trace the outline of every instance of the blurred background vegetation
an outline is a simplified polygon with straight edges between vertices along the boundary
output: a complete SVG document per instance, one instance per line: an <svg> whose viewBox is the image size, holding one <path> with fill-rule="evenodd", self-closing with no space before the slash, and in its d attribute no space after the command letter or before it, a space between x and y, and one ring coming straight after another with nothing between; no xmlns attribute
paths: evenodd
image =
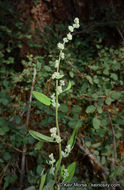
<svg viewBox="0 0 124 190"><path fill-rule="evenodd" d="M35 186L37 189L42 171L47 170L48 166L46 162L50 153L54 152L56 159L58 150L56 145L44 144L35 140L29 135L28 130L32 129L43 133L49 135L49 129L55 126L55 116L53 108L46 107L34 99L31 103L30 115L29 110L30 106L29 101L32 84L34 66L36 69L36 79L34 89L49 96L55 89L53 81L49 80L54 70L54 62L58 56L57 43L61 41L66 34L68 25L72 22L75 17L79 17L81 26L79 30L73 34L73 41L65 48L66 58L61 64L61 69L64 73L66 83L69 79L73 85L69 93L61 95L60 104L59 120L62 137L65 141L62 146L64 147L69 136L78 120L80 123L80 129L78 133L77 142L73 151L68 159L64 160L66 165L73 161L77 161L77 167L75 176L72 181L85 184L96 183L120 184L120 187L114 189L123 189L124 185L124 133L123 129L124 125L124 11L124 2L120 0L117 2L106 0L97 1L93 0L33 0L29 1L25 0L20 1L16 0L5 0L0 2L0 106L0 190L6 190L31 189ZM91 190L94 188L89 185L85 190ZM26 122L29 115L29 123ZM77 188L66 188L69 190Z"/></svg>

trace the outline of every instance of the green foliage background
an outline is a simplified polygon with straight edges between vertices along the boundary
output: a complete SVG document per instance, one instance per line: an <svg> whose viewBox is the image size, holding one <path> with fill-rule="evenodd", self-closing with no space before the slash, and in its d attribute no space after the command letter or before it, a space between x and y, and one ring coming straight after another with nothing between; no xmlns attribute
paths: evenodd
<svg viewBox="0 0 124 190"><path fill-rule="evenodd" d="M124 143L123 133L124 115L124 61L124 57L123 44L119 42L115 42L113 38L109 39L109 36L105 28L110 27L111 31L115 29L118 22L117 17L110 20L108 14L105 20L96 21L96 27L92 30L88 29L86 23L81 23L81 32L73 34L73 42L65 49L66 58L61 65L62 73L64 70L65 79L66 83L70 80L72 84L72 88L66 95L62 95L60 102L61 103L59 116L59 120L61 127L62 136L66 141L77 121L80 121L80 126L79 137L83 139L85 148L87 148L95 155L97 159L110 174L103 178L96 169L93 165L91 170L88 169L88 160L86 163L84 154L79 151L75 161L75 156L77 152L75 149L70 158L78 163L76 174L72 182L83 183L112 183L115 178L123 187L123 172L124 156L121 149ZM41 172L48 167L46 161L50 152L54 150L55 146L49 145L45 149L43 143L35 141L32 137L28 135L28 130L26 127L26 118L33 75L33 68L36 67L37 72L36 79L35 90L42 92L49 97L54 90L54 85L53 81L49 80L54 70L54 63L58 54L56 47L57 42L61 41L67 29L68 23L64 25L47 26L43 37L36 30L35 33L41 42L38 45L33 38L33 31L30 31L30 22L26 25L22 22L19 14L15 11L10 3L4 2L0 4L1 8L0 17L0 37L1 41L0 48L0 135L0 187L4 190L17 190L19 186L20 171L23 146L26 145L28 148L26 155L26 176L24 189L30 186L38 186ZM34 130L41 131L47 134L50 128L55 125L54 112L53 108L49 108L41 104L33 99L30 118L29 128ZM23 42L25 39L29 50L26 56L20 55L23 50ZM113 139L115 134L116 144L116 151L114 155L114 148ZM115 156L115 166L111 168L113 156ZM91 18L90 25L97 18ZM123 21L118 23L123 27ZM82 157L82 162L79 158ZM92 189L89 186L88 190ZM65 163L70 161L68 159Z"/></svg>

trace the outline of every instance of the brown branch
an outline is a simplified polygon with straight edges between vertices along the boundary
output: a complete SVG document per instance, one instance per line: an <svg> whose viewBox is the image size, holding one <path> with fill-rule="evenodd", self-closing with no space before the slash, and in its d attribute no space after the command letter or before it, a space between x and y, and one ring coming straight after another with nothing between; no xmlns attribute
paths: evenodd
<svg viewBox="0 0 124 190"><path fill-rule="evenodd" d="M7 145L10 146L10 147L18 152L23 153L23 151L15 147L8 143ZM30 153L28 152L25 153L26 155Z"/></svg>
<svg viewBox="0 0 124 190"><path fill-rule="evenodd" d="M27 147L24 143L22 158L21 163L21 168L20 183L20 190L23 188L24 182L25 170L25 166L26 160L25 162L26 158ZM26 127L28 131L29 120L30 118L31 105L32 99L32 93L34 88L36 75L36 68L34 68L34 71L32 85L30 95L29 102L29 106L27 114L26 123Z"/></svg>
<svg viewBox="0 0 124 190"><path fill-rule="evenodd" d="M110 173L101 165L101 163L95 158L97 157L93 154L86 148L82 145L82 137L81 140L78 136L77 139L78 142L76 143L80 149L80 150L84 152L86 156L88 156L94 163L95 164L100 168L103 174L104 174L103 177L104 179L104 175L108 176L108 178ZM118 184L120 183L115 179L113 179L113 183ZM120 185L118 188L121 190L123 190L123 187Z"/></svg>
<svg viewBox="0 0 124 190"><path fill-rule="evenodd" d="M80 139L77 137L78 142L77 143L78 146L85 154L87 156L99 167L97 168L100 168L104 175L105 173L108 177L109 173L101 164L96 158L96 156L92 153L80 143Z"/></svg>
<svg viewBox="0 0 124 190"><path fill-rule="evenodd" d="M10 160L5 167L6 168L3 168L2 172L0 174L0 186L1 186L4 175L4 172L5 174L9 166Z"/></svg>
<svg viewBox="0 0 124 190"><path fill-rule="evenodd" d="M107 110L108 116L112 130L113 139L114 151L114 155L113 164L115 159L116 159L117 155L116 146L116 142L115 133L112 121L111 116L108 110L107 108Z"/></svg>
<svg viewBox="0 0 124 190"><path fill-rule="evenodd" d="M119 28L118 26L117 28L116 28L121 37L124 43L124 37L120 29Z"/></svg>

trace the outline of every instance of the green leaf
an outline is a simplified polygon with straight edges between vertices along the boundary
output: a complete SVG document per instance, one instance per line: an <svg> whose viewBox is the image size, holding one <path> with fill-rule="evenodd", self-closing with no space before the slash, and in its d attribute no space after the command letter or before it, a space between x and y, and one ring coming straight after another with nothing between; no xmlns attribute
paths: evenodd
<svg viewBox="0 0 124 190"><path fill-rule="evenodd" d="M91 84L93 84L93 80L92 80L91 76L87 75L86 78L89 82Z"/></svg>
<svg viewBox="0 0 124 190"><path fill-rule="evenodd" d="M72 79L74 77L74 73L71 71L70 70L69 74Z"/></svg>
<svg viewBox="0 0 124 190"><path fill-rule="evenodd" d="M93 120L93 126L95 129L99 129L101 123L99 119L96 117L94 117Z"/></svg>
<svg viewBox="0 0 124 190"><path fill-rule="evenodd" d="M123 168L119 167L118 168L117 166L116 171L117 176L119 176L123 175Z"/></svg>
<svg viewBox="0 0 124 190"><path fill-rule="evenodd" d="M60 106L60 110L65 113L69 112L68 111L68 106L65 104L61 104Z"/></svg>
<svg viewBox="0 0 124 190"><path fill-rule="evenodd" d="M51 71L51 68L48 66L44 66L44 69L49 72Z"/></svg>
<svg viewBox="0 0 124 190"><path fill-rule="evenodd" d="M99 154L100 153L96 150L93 150L93 153L98 156Z"/></svg>
<svg viewBox="0 0 124 190"><path fill-rule="evenodd" d="M34 91L33 90L33 94L37 100L44 104L48 106L50 106L51 102L49 101L52 100L45 95L41 93Z"/></svg>
<svg viewBox="0 0 124 190"><path fill-rule="evenodd" d="M93 113L96 109L97 108L93 105L89 106L88 106L86 110L86 113Z"/></svg>
<svg viewBox="0 0 124 190"><path fill-rule="evenodd" d="M105 102L107 105L111 105L111 104L113 100L109 97L105 100Z"/></svg>
<svg viewBox="0 0 124 190"><path fill-rule="evenodd" d="M61 162L61 159L59 159L56 163L55 168L57 169L59 166Z"/></svg>
<svg viewBox="0 0 124 190"><path fill-rule="evenodd" d="M36 139L40 141L50 142L54 142L52 137L49 137L38 132L31 130L29 130L30 135L34 137Z"/></svg>
<svg viewBox="0 0 124 190"><path fill-rule="evenodd" d="M101 146L101 142L97 143L96 143L92 145L92 147L97 148L100 146Z"/></svg>
<svg viewBox="0 0 124 190"><path fill-rule="evenodd" d="M43 170L43 168L39 165L38 164L36 171L38 175L41 175L41 173Z"/></svg>
<svg viewBox="0 0 124 190"><path fill-rule="evenodd" d="M63 165L61 166L60 177L63 178L64 171L65 169L65 165Z"/></svg>
<svg viewBox="0 0 124 190"><path fill-rule="evenodd" d="M10 130L9 127L5 126L5 127L0 128L0 136L3 136Z"/></svg>
<svg viewBox="0 0 124 190"><path fill-rule="evenodd" d="M118 80L118 76L114 73L113 74L112 72L111 77L113 80Z"/></svg>
<svg viewBox="0 0 124 190"><path fill-rule="evenodd" d="M102 113L103 111L102 112L102 107L97 107L97 109L98 113Z"/></svg>
<svg viewBox="0 0 124 190"><path fill-rule="evenodd" d="M86 141L88 142L85 142L85 146L89 148L91 146L91 142L90 141Z"/></svg>
<svg viewBox="0 0 124 190"><path fill-rule="evenodd" d="M35 144L35 150L41 150L42 146L43 146L43 142L41 141L39 141L39 142ZM32 138L34 139L33 136Z"/></svg>
<svg viewBox="0 0 124 190"><path fill-rule="evenodd" d="M63 92L68 91L71 87L71 82L70 80L67 87Z"/></svg>
<svg viewBox="0 0 124 190"><path fill-rule="evenodd" d="M41 176L41 180L39 188L39 190L43 190L43 189L45 182L46 178L46 174L45 174Z"/></svg>
<svg viewBox="0 0 124 190"><path fill-rule="evenodd" d="M79 116L79 114L77 113L73 113L73 116L74 120L78 120Z"/></svg>
<svg viewBox="0 0 124 190"><path fill-rule="evenodd" d="M107 69L106 68L103 72L103 74L108 75L109 75L109 70Z"/></svg>
<svg viewBox="0 0 124 190"><path fill-rule="evenodd" d="M75 127L74 126L73 132L70 138L67 143L67 145L70 145L71 146L71 150L72 149L75 143L76 137L78 130L80 127L80 122L78 120L78 122Z"/></svg>
<svg viewBox="0 0 124 190"><path fill-rule="evenodd" d="M9 152L6 152L4 153L2 158L6 161L7 161L11 160L11 156Z"/></svg>
<svg viewBox="0 0 124 190"><path fill-rule="evenodd" d="M97 93L93 93L92 95L91 93L91 97L95 99L99 98L98 97L98 94Z"/></svg>
<svg viewBox="0 0 124 190"><path fill-rule="evenodd" d="M76 162L74 162L68 166L67 170L69 175L62 181L65 182L69 183L74 175L76 166Z"/></svg>
<svg viewBox="0 0 124 190"><path fill-rule="evenodd" d="M73 107L72 110L73 113L77 113L81 111L83 109L78 105L77 105Z"/></svg>
<svg viewBox="0 0 124 190"><path fill-rule="evenodd" d="M51 190L55 183L55 181L54 180L50 180L47 185L42 189L45 190Z"/></svg>
<svg viewBox="0 0 124 190"><path fill-rule="evenodd" d="M99 83L99 80L97 76L95 75L93 78L94 83L97 84Z"/></svg>
<svg viewBox="0 0 124 190"><path fill-rule="evenodd" d="M59 79L63 78L64 75L60 75L56 78Z"/></svg>
<svg viewBox="0 0 124 190"><path fill-rule="evenodd" d="M115 100L117 100L121 97L121 93L119 92L113 91L111 98Z"/></svg>
<svg viewBox="0 0 124 190"><path fill-rule="evenodd" d="M74 129L75 126L77 122L77 120L73 120L73 119L69 121L68 124L70 128ZM66 116L66 118L67 118L67 117Z"/></svg>
<svg viewBox="0 0 124 190"><path fill-rule="evenodd" d="M102 156L101 163L104 165L106 161L105 156Z"/></svg>

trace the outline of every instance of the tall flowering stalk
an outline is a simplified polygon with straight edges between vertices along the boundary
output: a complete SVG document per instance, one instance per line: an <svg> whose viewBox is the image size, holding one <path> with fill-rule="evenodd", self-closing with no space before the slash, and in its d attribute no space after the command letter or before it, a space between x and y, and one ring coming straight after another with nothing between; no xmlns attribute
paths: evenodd
<svg viewBox="0 0 124 190"><path fill-rule="evenodd" d="M60 105L58 101L59 97L59 95L63 92L62 89L62 88L65 84L64 80L59 80L64 77L59 72L59 71L61 59L62 61L65 57L65 55L63 51L65 47L65 44L72 40L72 34L71 34L74 30L75 28L79 28L80 24L79 26L79 20L80 19L76 18L75 17L74 22L72 26L68 26L69 32L66 37L63 38L63 43L58 43L57 46L60 52L59 54L59 58L55 61L55 64L56 72L53 73L52 78L52 79L56 79L56 101L55 103L55 99L53 95L51 96L53 104L52 104L56 109L56 120L57 134L59 138L59 141L57 142L59 146L59 163L56 169L55 175L55 179L57 174L57 173L61 164L62 156L65 154L62 154L61 141L62 141L60 135L60 131L58 121L58 109Z"/></svg>
<svg viewBox="0 0 124 190"><path fill-rule="evenodd" d="M60 70L60 63L62 59L63 61L65 57L64 50L66 43L67 43L72 40L72 33L75 29L79 28L79 19L75 17L73 25L68 26L69 33L68 33L66 37L63 38L63 42L62 43L58 43L57 46L59 50L59 56L57 60L55 61L54 66L56 69L56 73L55 71L52 75L52 79L55 80L56 87L56 91L51 96L51 98L49 98L43 94L35 91L33 91L33 94L37 100L48 106L52 104L53 107L55 107L56 119L56 127L50 129L50 137L46 136L34 131L30 130L29 132L32 136L38 140L43 140L49 142L55 142L58 144L59 152L59 158L57 162L56 161L52 152L49 156L50 162L49 160L48 164L51 165L50 173L53 174L55 182L56 184L57 180L57 176L59 171L60 171L60 166L61 168L60 177L62 178L63 182L69 182L73 176L74 175L75 165L76 167L75 163L73 163L66 169L64 165L61 167L62 158L65 157L67 157L71 151L74 145L76 134L78 129L78 125L76 125L73 131L72 135L67 143L67 145L64 152L63 150L62 152L62 147L61 145L62 139L61 139L59 126L58 119L58 110L60 105L59 102L59 98L60 94L70 89L71 88L71 84L69 81L68 87L65 89L62 88L65 86L65 81L61 79L65 76L59 72ZM44 180L46 174L41 177L44 179L41 179L41 185L39 186L43 186L45 184L42 184Z"/></svg>

